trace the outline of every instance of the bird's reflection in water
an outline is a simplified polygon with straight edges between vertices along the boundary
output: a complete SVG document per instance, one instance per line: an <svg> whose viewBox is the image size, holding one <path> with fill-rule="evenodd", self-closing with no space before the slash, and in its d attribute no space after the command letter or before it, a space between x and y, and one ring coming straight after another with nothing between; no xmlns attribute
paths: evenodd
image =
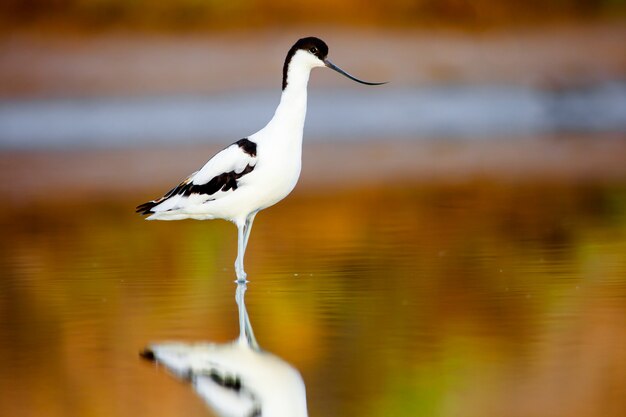
<svg viewBox="0 0 626 417"><path fill-rule="evenodd" d="M174 342L152 344L145 349L141 356L164 366L177 376L190 381L197 392L218 415L226 417L282 417L298 417L307 415L305 386L302 377L296 369L280 358L259 348L253 332L245 305L246 284L237 284L236 297L239 314L240 334L237 341L224 344L205 343L189 344Z"/></svg>

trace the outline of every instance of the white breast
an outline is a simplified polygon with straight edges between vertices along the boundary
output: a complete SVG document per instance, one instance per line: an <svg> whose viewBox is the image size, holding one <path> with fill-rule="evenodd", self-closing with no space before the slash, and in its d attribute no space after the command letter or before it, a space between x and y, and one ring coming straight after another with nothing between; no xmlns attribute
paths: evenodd
<svg viewBox="0 0 626 417"><path fill-rule="evenodd" d="M248 185L257 185L249 188L256 188L264 191L259 194L258 209L263 209L275 204L287 196L295 187L299 178L301 170L301 154L302 132L295 132L289 138L285 137L277 138L271 136L272 132L263 130L256 135L252 135L251 139L258 140L257 153L258 161L253 172L241 179L240 184L242 188Z"/></svg>

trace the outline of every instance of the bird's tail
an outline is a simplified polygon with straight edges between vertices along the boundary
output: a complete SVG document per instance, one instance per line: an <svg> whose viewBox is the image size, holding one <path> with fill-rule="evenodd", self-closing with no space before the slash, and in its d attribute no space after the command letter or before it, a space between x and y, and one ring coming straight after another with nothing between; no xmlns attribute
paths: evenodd
<svg viewBox="0 0 626 417"><path fill-rule="evenodd" d="M160 203L158 202L153 200L139 205L136 208L136 212L142 215L147 215L153 213L152 209L157 205Z"/></svg>

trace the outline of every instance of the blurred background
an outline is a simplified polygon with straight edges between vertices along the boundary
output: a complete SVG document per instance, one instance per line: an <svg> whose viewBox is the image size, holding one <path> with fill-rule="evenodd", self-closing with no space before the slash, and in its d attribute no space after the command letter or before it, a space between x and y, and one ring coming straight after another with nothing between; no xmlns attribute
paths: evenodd
<svg viewBox="0 0 626 417"><path fill-rule="evenodd" d="M512 0L501 2L494 0L482 0L471 2L460 0L371 1L347 0L340 3L325 0L312 4L303 0L289 1L274 0L270 1L240 0L232 2L188 0L165 0L155 4L146 0L138 0L127 2L115 0L60 0L56 1L36 0L22 1L8 0L2 3L3 21L12 28L26 24L31 27L45 25L55 28L87 29L134 28L147 28L157 30L182 30L240 28L252 26L263 28L273 25L329 24L348 25L358 24L413 27L417 26L446 27L458 28L564 22L577 22L604 19L617 19L623 17L626 6L623 0L562 0L549 2Z"/></svg>
<svg viewBox="0 0 626 417"><path fill-rule="evenodd" d="M235 228L223 221L144 223L133 207L165 192L225 146L258 130L270 119L279 100L283 61L290 46L301 36L318 36L328 43L333 62L362 79L391 82L382 87L366 87L319 68L311 76L301 180L290 197L257 217L245 265L250 278L247 306L260 345L295 366L304 376L310 416L619 416L626 405L626 173L626 0L477 1L449 0L326 1L180 0L3 0L0 7L0 228L0 400L2 414L28 416L214 415L190 389L140 360L137 354L147 343L167 340L225 342L238 336L234 278Z"/></svg>

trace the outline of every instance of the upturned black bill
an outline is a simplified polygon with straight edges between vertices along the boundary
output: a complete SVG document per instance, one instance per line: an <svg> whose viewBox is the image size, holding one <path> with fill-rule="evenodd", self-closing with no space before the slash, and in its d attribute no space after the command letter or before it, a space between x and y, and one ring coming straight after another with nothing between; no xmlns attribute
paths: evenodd
<svg viewBox="0 0 626 417"><path fill-rule="evenodd" d="M367 85L380 85L388 83L386 82L369 82L361 80L351 75L337 66L327 59L323 61L327 67L334 70L347 77L357 82Z"/></svg>

